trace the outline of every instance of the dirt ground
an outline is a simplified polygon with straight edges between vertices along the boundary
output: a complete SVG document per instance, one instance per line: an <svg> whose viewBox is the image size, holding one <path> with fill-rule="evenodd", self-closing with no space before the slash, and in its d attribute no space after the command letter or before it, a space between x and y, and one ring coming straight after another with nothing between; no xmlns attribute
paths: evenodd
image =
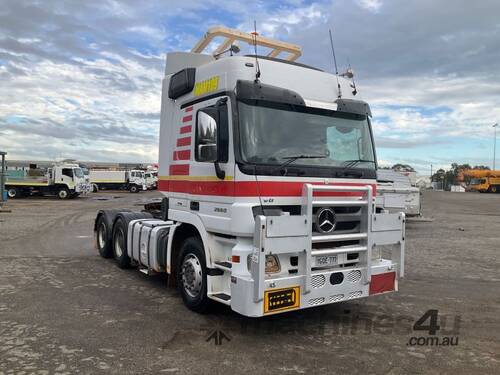
<svg viewBox="0 0 500 375"><path fill-rule="evenodd" d="M11 213L0 213L0 374L23 374L166 373L230 373L291 374L295 373L468 374L498 374L500 366L500 194L424 192L423 215L433 221L407 222L406 277L399 282L400 292L260 319L245 318L222 306L208 315L198 315L185 308L176 290L167 288L165 276L146 276L134 270L120 270L113 261L100 258L93 247L92 219L99 208L138 208L142 201L159 196L157 192L139 193L97 193L85 198L63 201L51 198L36 198L11 201L5 206ZM414 324L427 310L437 310L439 329L434 336L423 330L412 330ZM435 345L434 337L442 344L448 339L457 345Z"/></svg>

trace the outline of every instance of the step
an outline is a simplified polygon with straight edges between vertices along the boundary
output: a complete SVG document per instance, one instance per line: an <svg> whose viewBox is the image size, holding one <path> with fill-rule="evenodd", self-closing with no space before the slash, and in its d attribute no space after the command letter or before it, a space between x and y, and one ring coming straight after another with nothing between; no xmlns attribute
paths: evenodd
<svg viewBox="0 0 500 375"><path fill-rule="evenodd" d="M229 306L231 305L231 298L228 294L222 293L212 293L208 294L209 299L210 298L217 301Z"/></svg>
<svg viewBox="0 0 500 375"><path fill-rule="evenodd" d="M153 270L143 266L139 266L138 268L140 272L146 275L152 275L157 273Z"/></svg>
<svg viewBox="0 0 500 375"><path fill-rule="evenodd" d="M225 261L215 261L214 263L215 267L226 272L231 272L232 266L233 265L229 262Z"/></svg>

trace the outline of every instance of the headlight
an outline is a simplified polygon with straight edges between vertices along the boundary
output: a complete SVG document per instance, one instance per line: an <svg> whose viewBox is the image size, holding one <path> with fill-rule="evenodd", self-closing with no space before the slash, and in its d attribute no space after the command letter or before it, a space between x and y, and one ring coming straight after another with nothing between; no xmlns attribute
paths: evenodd
<svg viewBox="0 0 500 375"><path fill-rule="evenodd" d="M281 269L279 261L277 256L273 255L266 255L265 266L265 272L266 274L271 273L276 273L280 272ZM247 258L247 266L249 271L251 270L252 254L249 254Z"/></svg>
<svg viewBox="0 0 500 375"><path fill-rule="evenodd" d="M266 255L265 273L276 273L280 272L280 264L278 258L274 255Z"/></svg>

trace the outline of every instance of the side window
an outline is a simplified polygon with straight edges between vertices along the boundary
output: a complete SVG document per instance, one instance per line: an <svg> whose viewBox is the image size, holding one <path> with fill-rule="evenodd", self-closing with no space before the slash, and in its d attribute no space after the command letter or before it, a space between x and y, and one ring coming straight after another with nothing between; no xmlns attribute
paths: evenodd
<svg viewBox="0 0 500 375"><path fill-rule="evenodd" d="M63 168L62 171L62 175L72 178L73 176L73 170L69 168Z"/></svg>
<svg viewBox="0 0 500 375"><path fill-rule="evenodd" d="M202 162L213 162L217 160L217 112L213 106L197 111L196 124L195 153L195 160Z"/></svg>

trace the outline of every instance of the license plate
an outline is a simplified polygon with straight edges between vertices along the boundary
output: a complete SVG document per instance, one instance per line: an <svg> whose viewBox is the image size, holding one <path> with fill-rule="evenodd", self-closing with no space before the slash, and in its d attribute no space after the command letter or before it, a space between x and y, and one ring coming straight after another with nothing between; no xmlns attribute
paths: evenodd
<svg viewBox="0 0 500 375"><path fill-rule="evenodd" d="M287 310L299 308L300 306L300 286L296 286L294 287L277 289L273 289L265 290L264 295L264 313L270 313Z"/></svg>
<svg viewBox="0 0 500 375"><path fill-rule="evenodd" d="M337 256L335 255L331 256L316 256L315 259L315 265L319 267L323 266L327 266L336 265L337 263Z"/></svg>

